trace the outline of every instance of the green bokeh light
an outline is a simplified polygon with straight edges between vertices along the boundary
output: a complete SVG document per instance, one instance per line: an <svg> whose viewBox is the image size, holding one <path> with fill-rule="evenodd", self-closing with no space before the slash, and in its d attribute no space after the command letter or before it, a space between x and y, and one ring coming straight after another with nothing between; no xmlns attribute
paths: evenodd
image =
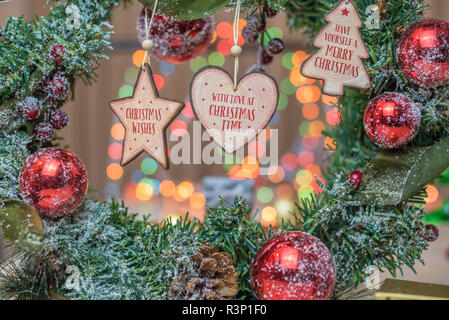
<svg viewBox="0 0 449 320"><path fill-rule="evenodd" d="M147 158L143 160L141 164L141 169L145 174L150 175L156 172L157 168L157 163L154 159L150 158Z"/></svg>
<svg viewBox="0 0 449 320"><path fill-rule="evenodd" d="M292 62L292 57L294 53L292 52L288 52L284 54L282 58L282 63L284 67L290 70L294 68L294 66Z"/></svg>
<svg viewBox="0 0 449 320"><path fill-rule="evenodd" d="M125 81L130 84L134 84L136 82L138 74L138 69L134 67L129 67L131 68L126 69L125 74Z"/></svg>
<svg viewBox="0 0 449 320"><path fill-rule="evenodd" d="M309 133L310 121L306 121L302 122L299 126L299 131L300 135L304 137L305 136Z"/></svg>
<svg viewBox="0 0 449 320"><path fill-rule="evenodd" d="M279 98L279 100L277 108L278 110L282 110L286 108L288 105L288 98L284 93L280 93Z"/></svg>
<svg viewBox="0 0 449 320"><path fill-rule="evenodd" d="M207 60L203 57L197 57L190 62L190 67L193 72L196 72L203 67L207 65Z"/></svg>
<svg viewBox="0 0 449 320"><path fill-rule="evenodd" d="M130 97L133 95L133 90L134 90L133 86L127 85L123 85L119 90L119 98L123 98Z"/></svg>
<svg viewBox="0 0 449 320"><path fill-rule="evenodd" d="M297 87L292 84L289 78L284 78L281 82L280 87L282 92L287 95L291 95L295 93L296 93Z"/></svg>
<svg viewBox="0 0 449 320"><path fill-rule="evenodd" d="M221 67L223 66L225 62L225 58L221 53L217 52L214 52L209 55L208 60L209 64L212 65Z"/></svg>

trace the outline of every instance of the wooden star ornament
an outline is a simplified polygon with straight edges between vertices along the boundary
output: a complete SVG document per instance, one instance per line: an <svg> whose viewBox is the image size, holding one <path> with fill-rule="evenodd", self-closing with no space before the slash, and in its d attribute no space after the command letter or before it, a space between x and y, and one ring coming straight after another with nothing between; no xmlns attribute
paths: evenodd
<svg viewBox="0 0 449 320"><path fill-rule="evenodd" d="M112 110L117 116L125 129L125 135L123 143L121 165L124 166L137 157L140 153L144 151L151 157L157 161L163 168L168 169L168 162L166 142L166 129L177 116L184 106L183 102L159 97L150 66L146 63L145 68L141 68L134 88L134 92L132 97L115 100L110 102L110 106Z"/></svg>

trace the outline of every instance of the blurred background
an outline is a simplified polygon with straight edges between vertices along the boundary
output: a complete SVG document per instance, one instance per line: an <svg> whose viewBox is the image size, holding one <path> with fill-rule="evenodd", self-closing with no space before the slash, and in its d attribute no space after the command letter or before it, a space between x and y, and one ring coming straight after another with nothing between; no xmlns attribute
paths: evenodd
<svg viewBox="0 0 449 320"><path fill-rule="evenodd" d="M267 32L272 37L281 38L285 44L285 50L274 58L265 68L278 82L280 89L279 106L266 131L246 146L244 158L234 158L234 163L229 165L170 165L170 171L163 170L155 161L143 154L125 167L119 166L124 130L108 106L110 100L132 95L133 87L144 53L140 48L136 27L142 5L136 0L129 7L116 10L112 21L115 33L112 38L113 50L106 53L111 59L103 61L98 71L98 82L89 88L80 81L76 84L75 100L66 104L64 110L70 115L70 125L59 132L70 149L81 157L88 170L91 194L98 199L106 199L112 196L122 199L132 212L151 214L151 220L158 221L164 218L175 220L187 212L192 216L202 219L206 209L206 194L214 198L227 189L231 192L236 190L249 199L264 226L279 224L294 208L295 200L318 191L313 175L320 176L326 156L331 150L332 141L323 137L322 132L326 125L338 125L339 113L332 105L337 99L321 95L319 81L302 77L299 71L301 64L307 56L301 32L290 32L286 25L286 16L278 13L273 19L267 19ZM221 66L232 72L234 58L229 54L232 43L232 26L234 15L233 10L223 10L214 16L215 25L210 45L201 56L182 64L172 64L152 58L152 67L156 83L161 96L186 101L186 107L167 130L167 135L181 138L192 131L194 116L189 103L189 86L193 74L207 64ZM440 236L424 255L425 266L417 265L418 276L408 270L404 270L406 279L428 282L449 284L449 226L439 222L449 217L449 204L444 201L449 193L442 185L432 185L427 188L428 193L427 206L433 211L438 212L431 217L440 229ZM6 3L0 3L0 25L4 26L8 17L23 15L28 19L36 15L47 15L46 0L13 0ZM270 151L271 128L278 130L278 164L270 167L268 175L260 175L260 168L256 158ZM449 0L427 0L431 7L426 16L449 21ZM242 74L257 62L257 44L244 44L239 68ZM230 179L220 182L216 177ZM168 142L169 148L177 142ZM240 29L246 24L241 20Z"/></svg>

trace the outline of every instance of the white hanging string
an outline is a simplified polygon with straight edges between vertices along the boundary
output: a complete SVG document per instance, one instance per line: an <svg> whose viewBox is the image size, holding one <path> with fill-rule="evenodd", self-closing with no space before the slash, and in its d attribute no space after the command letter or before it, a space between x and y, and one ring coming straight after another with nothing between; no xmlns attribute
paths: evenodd
<svg viewBox="0 0 449 320"><path fill-rule="evenodd" d="M239 23L240 17L239 19L240 14L241 0L238 0L237 2L234 20L233 31L234 46L238 48L239 32ZM235 56L234 73L234 90L236 90L237 86L237 80L239 65L239 54L237 55L233 55Z"/></svg>
<svg viewBox="0 0 449 320"><path fill-rule="evenodd" d="M148 64L151 65L149 52L153 46L153 42L149 39L149 35L153 22L158 3L158 0L155 0L154 6L149 24L148 21L148 10L145 6L145 39L144 43L147 41L151 41L151 48L149 47L146 48L144 58L142 62L142 69L146 68L145 67L145 62L149 61L148 62ZM145 47L144 44L143 47Z"/></svg>

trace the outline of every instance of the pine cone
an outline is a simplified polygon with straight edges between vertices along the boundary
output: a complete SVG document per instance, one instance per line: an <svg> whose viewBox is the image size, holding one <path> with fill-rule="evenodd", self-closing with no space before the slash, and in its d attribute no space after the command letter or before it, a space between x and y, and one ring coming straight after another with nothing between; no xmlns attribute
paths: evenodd
<svg viewBox="0 0 449 320"><path fill-rule="evenodd" d="M199 300L223 300L235 296L238 292L238 276L233 264L232 260L226 252L220 252L218 248L212 248L208 246L203 246L199 248L199 252L190 257L193 269L189 272L184 272L173 279L169 291L170 298Z"/></svg>

